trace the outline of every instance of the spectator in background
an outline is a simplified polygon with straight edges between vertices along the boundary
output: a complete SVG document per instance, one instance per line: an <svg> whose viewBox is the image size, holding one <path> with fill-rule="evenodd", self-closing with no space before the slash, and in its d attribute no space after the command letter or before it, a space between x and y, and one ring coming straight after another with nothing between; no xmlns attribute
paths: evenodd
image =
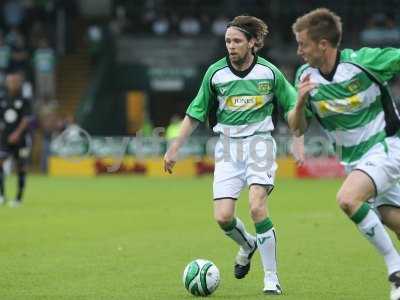
<svg viewBox="0 0 400 300"><path fill-rule="evenodd" d="M141 15L140 18L140 27L136 28L133 28L133 32L144 32L148 33L152 31L152 26L154 22L156 19L156 13L154 9L145 9Z"/></svg>
<svg viewBox="0 0 400 300"><path fill-rule="evenodd" d="M360 39L363 43L375 46L378 46L382 44L388 45L399 44L400 42L400 29L396 26L395 21L393 18L382 13L378 13L373 15L369 21L368 20L367 28L360 33Z"/></svg>
<svg viewBox="0 0 400 300"><path fill-rule="evenodd" d="M22 72L23 79L22 88L22 96L27 99L31 101L32 103L33 99L33 89L32 84L28 77L27 75L26 77L26 72Z"/></svg>
<svg viewBox="0 0 400 300"><path fill-rule="evenodd" d="M116 14L115 18L111 21L110 26L111 31L115 34L118 35L122 34L122 33L126 32L130 25L130 23L127 17L126 13L126 9L124 6L120 5L116 8Z"/></svg>
<svg viewBox="0 0 400 300"><path fill-rule="evenodd" d="M15 36L14 46L13 44L12 49L12 56L11 62L13 69L16 69L23 72L26 75L29 65L30 54L27 48L24 36L21 34L19 34Z"/></svg>
<svg viewBox="0 0 400 300"><path fill-rule="evenodd" d="M61 123L57 114L57 107L54 103L52 104L42 106L39 113L40 126L42 129L43 138L42 143L42 152L40 160L40 167L43 172L47 173L48 169L48 159L51 153L51 142L54 134L56 134L59 132L56 130L61 130Z"/></svg>
<svg viewBox="0 0 400 300"><path fill-rule="evenodd" d="M2 32L0 35L0 86L4 86L5 74L6 71L10 65L11 59L11 49L5 42L4 37Z"/></svg>
<svg viewBox="0 0 400 300"><path fill-rule="evenodd" d="M199 18L199 19L201 26L202 30L200 31L203 33L210 33L211 31L211 22L213 21L211 16L210 16L206 13L202 13Z"/></svg>
<svg viewBox="0 0 400 300"><path fill-rule="evenodd" d="M34 68L35 84L36 96L37 100L41 103L48 103L55 100L55 68L56 60L55 55L53 50L46 39L42 39L39 43L39 47L34 53L33 60Z"/></svg>
<svg viewBox="0 0 400 300"><path fill-rule="evenodd" d="M198 19L193 16L186 16L182 18L179 24L179 30L181 34L186 35L198 35L201 31L201 25Z"/></svg>
<svg viewBox="0 0 400 300"><path fill-rule="evenodd" d="M29 31L29 46L31 49L35 49L39 47L39 41L42 39L47 37L47 33L44 26L43 22L39 20L35 20L31 27L31 29Z"/></svg>
<svg viewBox="0 0 400 300"><path fill-rule="evenodd" d="M228 19L225 15L220 15L216 18L215 18L212 24L212 28L211 29L213 34L217 36L224 36L225 34L226 28L228 24L229 20Z"/></svg>
<svg viewBox="0 0 400 300"><path fill-rule="evenodd" d="M17 40L24 39L24 37L19 28L17 27L11 27L7 34L5 36L5 43L11 47L15 47L16 43L17 45Z"/></svg>
<svg viewBox="0 0 400 300"><path fill-rule="evenodd" d="M159 36L168 34L170 32L171 26L170 21L165 15L161 15L153 21L152 26L152 32Z"/></svg>
<svg viewBox="0 0 400 300"><path fill-rule="evenodd" d="M9 28L13 27L17 27L21 25L22 25L25 15L25 10L21 0L9 0L5 2L3 9L3 15L5 23Z"/></svg>
<svg viewBox="0 0 400 300"><path fill-rule="evenodd" d="M103 32L102 28L98 25L97 24L93 24L88 27L87 37L88 41L88 49L90 54L91 62L92 65L96 64L100 55L101 49L101 45L103 41Z"/></svg>

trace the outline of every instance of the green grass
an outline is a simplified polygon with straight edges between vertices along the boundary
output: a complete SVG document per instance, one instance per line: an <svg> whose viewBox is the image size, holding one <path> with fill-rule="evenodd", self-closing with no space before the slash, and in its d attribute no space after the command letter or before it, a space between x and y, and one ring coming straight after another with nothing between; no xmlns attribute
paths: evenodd
<svg viewBox="0 0 400 300"><path fill-rule="evenodd" d="M232 272L232 266L237 247L222 234L212 217L211 178L191 179L151 179L136 177L103 177L91 179L73 178L53 178L30 176L28 182L25 206L18 208L0 207L0 299L95 299L182 300L195 298L186 293L181 281L181 275L186 264L197 257L213 260L221 271L221 285L212 298L217 299L269 299L262 294L262 272L259 254L255 256L251 273L243 280L234 280ZM334 197L340 181L312 181L278 180L269 205L277 232L278 242L278 267L285 295L278 299L307 300L369 300L388 299L388 285L383 261L337 208ZM245 192L238 204L238 214L247 225L249 231L254 232L248 213L247 201ZM14 178L7 186L11 190L15 184Z"/></svg>

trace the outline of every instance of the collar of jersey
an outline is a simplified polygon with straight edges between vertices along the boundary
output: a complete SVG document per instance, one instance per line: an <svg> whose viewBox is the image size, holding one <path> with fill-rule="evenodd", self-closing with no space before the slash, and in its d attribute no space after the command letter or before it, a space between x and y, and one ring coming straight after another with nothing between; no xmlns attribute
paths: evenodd
<svg viewBox="0 0 400 300"><path fill-rule="evenodd" d="M227 63L232 73L241 78L243 78L247 76L252 70L256 64L258 59L258 57L255 53L254 55L254 58L252 64L246 70L240 71L236 70L232 65L230 61L229 56L226 57Z"/></svg>
<svg viewBox="0 0 400 300"><path fill-rule="evenodd" d="M336 59L335 64L331 72L327 74L322 73L319 68L318 70L321 76L325 79L329 81L332 81L335 74L338 66L340 62L340 58L341 52L342 51L338 50Z"/></svg>

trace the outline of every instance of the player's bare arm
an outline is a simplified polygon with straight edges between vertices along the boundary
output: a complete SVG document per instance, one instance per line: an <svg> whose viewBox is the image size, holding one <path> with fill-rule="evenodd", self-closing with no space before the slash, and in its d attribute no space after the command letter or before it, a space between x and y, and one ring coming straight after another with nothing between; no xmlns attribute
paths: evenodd
<svg viewBox="0 0 400 300"><path fill-rule="evenodd" d="M304 163L305 159L304 140L304 136L302 135L298 137L294 136L293 135L293 139L291 147L291 151L293 156L296 161L297 165L301 165Z"/></svg>
<svg viewBox="0 0 400 300"><path fill-rule="evenodd" d="M294 134L294 135L298 137L303 135L308 126L308 122L305 116L305 108L307 99L311 90L315 88L316 84L311 81L308 75L299 83L298 88L298 92L297 103L295 107L288 114L288 123L290 128Z"/></svg>
<svg viewBox="0 0 400 300"><path fill-rule="evenodd" d="M184 143L198 125L200 122L186 115L183 121L181 126L179 135L172 143L166 153L164 157L164 171L171 174L173 168L176 163L179 150Z"/></svg>

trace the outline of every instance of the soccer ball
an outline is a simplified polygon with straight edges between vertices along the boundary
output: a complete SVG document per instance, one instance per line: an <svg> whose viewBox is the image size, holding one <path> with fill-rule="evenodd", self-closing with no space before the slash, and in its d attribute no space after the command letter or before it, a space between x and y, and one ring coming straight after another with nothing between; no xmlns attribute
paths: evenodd
<svg viewBox="0 0 400 300"><path fill-rule="evenodd" d="M220 274L218 269L213 262L207 260L201 259L196 259L188 264L185 269L183 275L183 283L185 287L192 295L199 296L207 296L212 294L218 287L220 280Z"/></svg>

